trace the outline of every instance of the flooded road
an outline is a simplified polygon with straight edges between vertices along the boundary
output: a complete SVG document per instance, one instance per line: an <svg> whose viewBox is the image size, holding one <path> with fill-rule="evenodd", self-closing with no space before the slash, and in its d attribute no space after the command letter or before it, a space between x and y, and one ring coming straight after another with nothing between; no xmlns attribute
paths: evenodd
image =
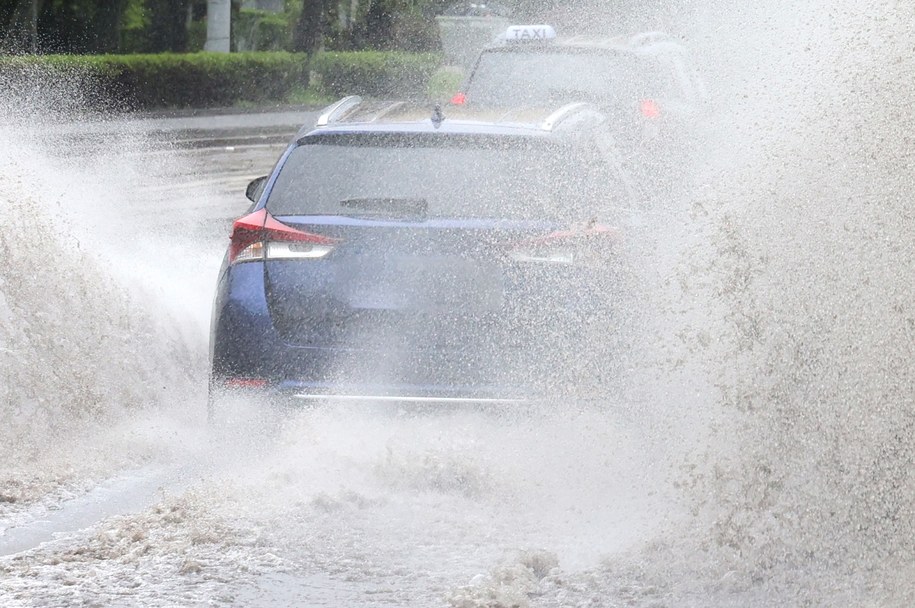
<svg viewBox="0 0 915 608"><path fill-rule="evenodd" d="M209 306L230 220L248 206L241 193L248 179L267 173L282 145L206 135L210 143L196 146L143 125L120 124L94 144L79 116L61 140L43 136L43 121L6 107L0 147L0 476L0 603L4 606L136 605L546 607L915 606L915 364L915 262L911 128L912 8L891 2L788 3L775 0L721 11L711 2L693 31L713 76L719 107L695 171L675 200L683 215L645 227L652 244L638 249L641 327L616 399L592 409L562 403L523 412L318 409L295 413L278 429L225 442L211 436L204 421Z"/></svg>
<svg viewBox="0 0 915 608"><path fill-rule="evenodd" d="M646 433L632 407L587 412L561 403L540 411L414 413L400 410L320 409L291 416L280 431L227 444L212 438L205 424L205 370L208 308L229 225L248 205L242 194L247 181L269 171L284 144L251 142L247 133L231 133L237 141L212 133L189 144L184 122L167 146L138 124L119 125L104 137L120 146L81 145L79 156L52 145L6 161L5 172L22 176L6 195L30 201L30 211L58 228L39 235L43 245L76 262L59 270L76 274L77 296L47 287L55 275L9 274L5 282L22 281L21 299L36 298L29 312L17 312L40 333L43 319L82 309L81 322L57 328L62 360L55 368L81 378L113 373L119 385L84 396L53 379L35 393L23 390L10 396L51 395L30 410L43 421L18 414L17 446L7 446L0 517L0 593L6 605L72 605L77 603L191 605L506 605L570 593L566 576L600 566L602 557L643 543L683 513L667 482L667 449ZM111 333L110 324L124 328L101 352L85 343ZM600 598L600 587L578 581L574 594ZM22 370L11 357L5 360L11 385ZM55 178L29 181L49 165ZM110 367L81 364L94 356Z"/></svg>

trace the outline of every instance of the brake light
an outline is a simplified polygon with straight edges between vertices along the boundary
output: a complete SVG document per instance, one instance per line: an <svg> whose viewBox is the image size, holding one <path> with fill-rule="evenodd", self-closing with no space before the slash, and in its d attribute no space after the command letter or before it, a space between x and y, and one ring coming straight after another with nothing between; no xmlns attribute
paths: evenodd
<svg viewBox="0 0 915 608"><path fill-rule="evenodd" d="M228 256L230 264L252 261L262 261L268 259L315 259L324 257L332 251L338 242L336 239L305 232L286 225L273 218L264 208L237 220L234 224Z"/></svg>
<svg viewBox="0 0 915 608"><path fill-rule="evenodd" d="M532 262L571 265L597 263L606 260L611 248L619 241L619 235L616 229L603 225L593 224L586 227L554 232L545 236L523 241L513 246L508 253L510 258L519 262Z"/></svg>
<svg viewBox="0 0 915 608"><path fill-rule="evenodd" d="M457 92L451 99L450 103L453 105L464 105L466 102L466 94L462 92Z"/></svg>
<svg viewBox="0 0 915 608"><path fill-rule="evenodd" d="M643 116L647 118L654 119L659 117L661 113L659 104L655 101L650 99L645 99L640 102L640 111Z"/></svg>

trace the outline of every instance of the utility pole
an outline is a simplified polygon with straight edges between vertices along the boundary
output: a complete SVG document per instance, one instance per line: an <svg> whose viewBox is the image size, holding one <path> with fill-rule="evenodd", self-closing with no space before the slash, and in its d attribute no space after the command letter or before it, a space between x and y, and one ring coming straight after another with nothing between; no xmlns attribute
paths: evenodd
<svg viewBox="0 0 915 608"><path fill-rule="evenodd" d="M207 39L204 47L206 51L229 53L230 52L231 30L231 0L208 0L207 5Z"/></svg>

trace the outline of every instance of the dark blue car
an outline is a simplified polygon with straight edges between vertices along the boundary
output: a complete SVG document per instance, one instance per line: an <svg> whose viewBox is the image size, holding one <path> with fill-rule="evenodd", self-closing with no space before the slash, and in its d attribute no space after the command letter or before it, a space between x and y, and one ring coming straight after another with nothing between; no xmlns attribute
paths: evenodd
<svg viewBox="0 0 915 608"><path fill-rule="evenodd" d="M617 232L609 222L615 209L629 204L630 188L615 166L601 114L586 104L570 104L553 111L526 110L490 116L445 116L436 110L347 98L327 110L313 129L302 130L281 157L271 175L252 182L247 193L254 203L248 214L235 222L227 255L219 277L212 322L211 408L225 391L246 390L298 403L325 400L506 404L542 398L580 382L583 368L602 370L602 350L585 348L599 334L612 335Z"/></svg>

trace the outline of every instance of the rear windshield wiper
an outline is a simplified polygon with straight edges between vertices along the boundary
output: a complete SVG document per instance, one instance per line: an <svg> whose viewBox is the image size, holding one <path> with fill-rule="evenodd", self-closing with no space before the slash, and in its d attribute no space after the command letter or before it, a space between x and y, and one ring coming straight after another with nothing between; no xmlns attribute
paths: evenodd
<svg viewBox="0 0 915 608"><path fill-rule="evenodd" d="M428 211L428 204L425 199L415 198L355 198L340 201L341 207L364 211L371 215L390 217L417 219L425 219Z"/></svg>

